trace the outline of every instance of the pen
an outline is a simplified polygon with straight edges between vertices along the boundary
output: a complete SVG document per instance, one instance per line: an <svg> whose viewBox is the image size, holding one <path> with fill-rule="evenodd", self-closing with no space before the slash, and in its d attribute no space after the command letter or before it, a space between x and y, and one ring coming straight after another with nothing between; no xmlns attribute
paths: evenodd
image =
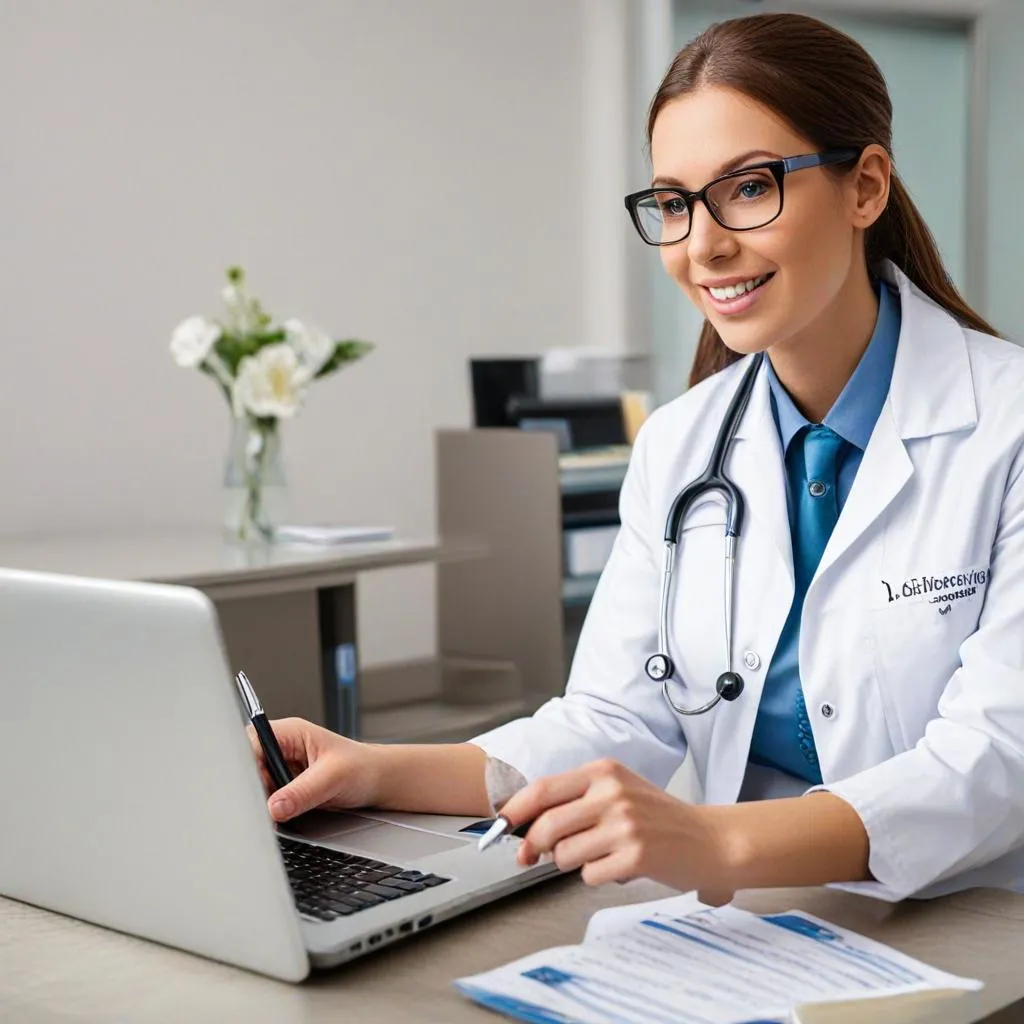
<svg viewBox="0 0 1024 1024"><path fill-rule="evenodd" d="M495 818L491 826L485 834L481 836L478 842L478 851L484 851L506 833L510 827L510 823L504 818L499 816Z"/></svg>
<svg viewBox="0 0 1024 1024"><path fill-rule="evenodd" d="M265 713L245 673L240 670L235 677L238 690L260 742L266 762L268 771L276 787L280 788L288 784L293 778Z"/></svg>
<svg viewBox="0 0 1024 1024"><path fill-rule="evenodd" d="M483 851L493 844L501 837L510 834L521 838L525 836L533 822L529 821L513 828L506 818L500 816L495 818L487 832L478 839L478 851Z"/></svg>

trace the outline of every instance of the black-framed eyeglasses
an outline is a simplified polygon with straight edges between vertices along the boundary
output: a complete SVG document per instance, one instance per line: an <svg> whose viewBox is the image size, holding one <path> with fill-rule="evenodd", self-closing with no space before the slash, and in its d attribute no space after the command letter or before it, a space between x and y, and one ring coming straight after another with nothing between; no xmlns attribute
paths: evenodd
<svg viewBox="0 0 1024 1024"><path fill-rule="evenodd" d="M678 243L689 235L696 201L702 201L713 219L724 228L735 231L753 230L765 226L778 218L783 209L784 179L786 174L805 168L853 161L860 156L859 149L845 148L767 161L747 166L714 179L697 192L669 186L650 188L625 196L625 205L640 236L648 245L661 246Z"/></svg>

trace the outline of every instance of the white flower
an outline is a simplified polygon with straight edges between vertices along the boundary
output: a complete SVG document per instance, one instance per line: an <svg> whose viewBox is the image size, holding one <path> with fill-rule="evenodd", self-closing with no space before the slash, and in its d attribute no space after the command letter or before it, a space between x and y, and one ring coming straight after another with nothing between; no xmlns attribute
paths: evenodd
<svg viewBox="0 0 1024 1024"><path fill-rule="evenodd" d="M256 329L258 325L252 301L241 286L229 285L222 290L222 297L228 312L228 320L233 332L240 334L246 334Z"/></svg>
<svg viewBox="0 0 1024 1024"><path fill-rule="evenodd" d="M221 327L200 316L192 316L181 322L173 333L170 346L172 355L179 366L192 368L197 367L205 360L211 349L221 335Z"/></svg>
<svg viewBox="0 0 1024 1024"><path fill-rule="evenodd" d="M259 417L289 418L297 413L305 397L306 388L311 378L308 368L301 365L294 349L288 343L266 345L253 356L248 356L241 361L233 390L233 406L236 417L247 413Z"/></svg>
<svg viewBox="0 0 1024 1024"><path fill-rule="evenodd" d="M283 325L288 343L294 348L300 359L314 376L334 354L335 343L326 333L315 327L305 325L297 319L288 319Z"/></svg>

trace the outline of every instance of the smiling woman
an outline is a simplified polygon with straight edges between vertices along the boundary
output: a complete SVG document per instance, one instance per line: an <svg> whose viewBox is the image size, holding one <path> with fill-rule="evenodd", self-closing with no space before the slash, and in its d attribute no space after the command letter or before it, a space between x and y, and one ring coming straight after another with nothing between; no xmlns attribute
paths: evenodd
<svg viewBox="0 0 1024 1024"><path fill-rule="evenodd" d="M950 284L930 235L892 167L890 100L879 68L855 41L811 17L763 14L714 26L679 52L653 101L649 124L653 181L625 202L643 242L657 247L669 275L707 319L690 390L649 417L637 438L620 498L621 528L589 608L564 697L466 744L445 748L376 748L324 736L302 722L279 724L291 749L316 751L309 768L282 793L286 817L319 803L348 807L354 778L367 780L368 800L394 808L484 815L489 800L513 828L532 821L517 856L526 865L547 854L592 884L645 876L722 901L738 888L839 883L890 901L977 885L1024 887L1024 443L1024 351L997 338ZM689 752L705 804L686 804L663 789Z"/></svg>

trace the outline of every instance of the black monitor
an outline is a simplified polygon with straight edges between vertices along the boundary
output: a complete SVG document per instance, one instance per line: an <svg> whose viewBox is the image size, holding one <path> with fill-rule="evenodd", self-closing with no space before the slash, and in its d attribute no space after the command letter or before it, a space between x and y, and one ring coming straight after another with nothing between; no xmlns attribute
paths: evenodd
<svg viewBox="0 0 1024 1024"><path fill-rule="evenodd" d="M515 399L537 399L539 395L539 358L471 358L470 363L473 403L474 425L478 427L508 427L517 425L517 420L510 415L510 403Z"/></svg>
<svg viewBox="0 0 1024 1024"><path fill-rule="evenodd" d="M616 397L534 399L522 397L512 397L510 404L511 423L523 429L549 429L559 436L559 451L582 450L622 445L627 442L621 400Z"/></svg>

